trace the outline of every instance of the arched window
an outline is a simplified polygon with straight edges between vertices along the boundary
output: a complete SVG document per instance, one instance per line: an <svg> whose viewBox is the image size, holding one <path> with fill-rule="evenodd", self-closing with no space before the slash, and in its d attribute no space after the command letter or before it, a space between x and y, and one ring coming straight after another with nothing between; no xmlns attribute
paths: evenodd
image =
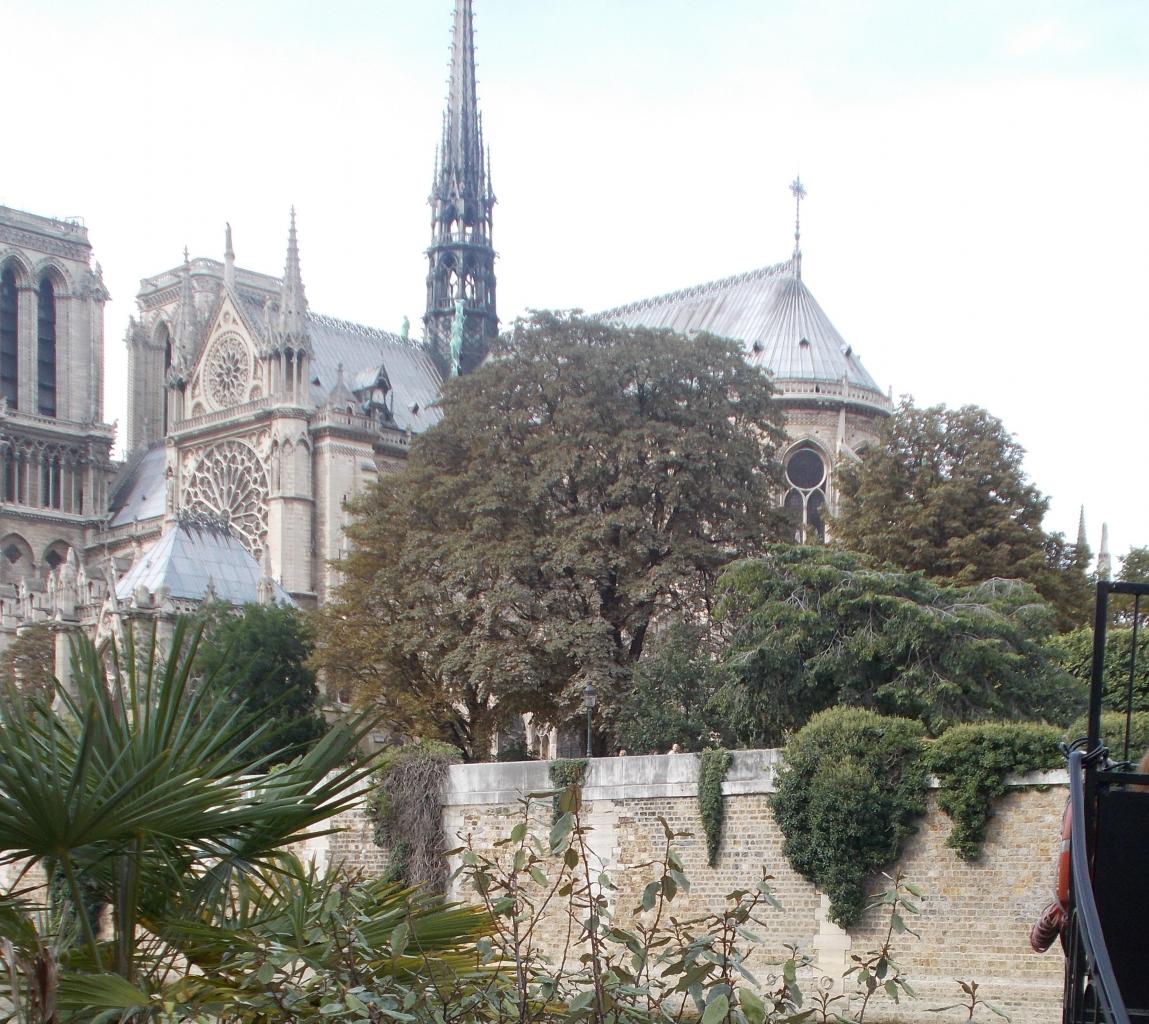
<svg viewBox="0 0 1149 1024"><path fill-rule="evenodd" d="M56 303L53 283L46 277L41 281L38 293L37 333L38 337L37 358L37 410L40 415L55 417L57 408L56 401Z"/></svg>
<svg viewBox="0 0 1149 1024"><path fill-rule="evenodd" d="M162 397L162 433L166 437L169 427L169 395L168 378L172 363L172 352L170 332L166 323L161 323L156 337L163 347L163 374L160 386Z"/></svg>
<svg viewBox="0 0 1149 1024"><path fill-rule="evenodd" d="M795 449L788 455L785 464L785 472L788 489L784 499L784 508L794 522L796 539L801 543L810 543L825 540L824 510L826 502L826 486L827 470L826 463L821 453L813 447L803 446Z"/></svg>
<svg viewBox="0 0 1149 1024"><path fill-rule="evenodd" d="M18 408L18 295L14 270L9 267L0 274L0 393L12 410Z"/></svg>

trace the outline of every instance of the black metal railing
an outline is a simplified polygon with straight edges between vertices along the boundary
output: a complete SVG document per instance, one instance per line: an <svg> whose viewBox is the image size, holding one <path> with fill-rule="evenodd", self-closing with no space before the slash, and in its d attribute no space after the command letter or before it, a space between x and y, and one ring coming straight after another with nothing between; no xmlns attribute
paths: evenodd
<svg viewBox="0 0 1149 1024"><path fill-rule="evenodd" d="M1070 805L1072 817L1072 833L1070 843L1071 874L1066 942L1066 965L1063 1020L1067 1024L1129 1024L1130 1017L1120 992L1103 932L1092 883L1090 867L1089 815L1086 802L1087 772L1097 764L1082 751L1076 748L1069 753Z"/></svg>
<svg viewBox="0 0 1149 1024"><path fill-rule="evenodd" d="M1120 1024L1149 1020L1149 1001L1141 952L1144 947L1145 911L1149 904L1149 873L1141 846L1149 839L1149 777L1138 774L1130 761L1141 752L1131 748L1137 689L1137 660L1142 598L1149 597L1149 584L1098 582L1087 733L1068 753L1071 816L1070 879L1065 932L1066 966L1063 1020L1067 1024ZM1121 614L1130 627L1129 673L1119 691L1108 694L1110 709L1125 713L1120 734L1104 735L1102 713L1106 699L1107 637L1112 616L1109 595L1132 597L1132 607ZM1109 743L1121 757L1111 760Z"/></svg>

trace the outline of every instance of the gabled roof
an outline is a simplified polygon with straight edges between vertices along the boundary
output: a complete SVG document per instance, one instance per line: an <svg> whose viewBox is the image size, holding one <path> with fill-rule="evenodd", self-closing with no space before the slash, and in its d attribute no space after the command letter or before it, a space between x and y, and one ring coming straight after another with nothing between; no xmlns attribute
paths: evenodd
<svg viewBox="0 0 1149 1024"><path fill-rule="evenodd" d="M840 382L845 378L850 385L882 396L878 386L827 317L797 273L794 259L778 264L622 306L597 314L598 318L632 326L667 328L686 334L700 330L743 342L749 362L769 369L778 381Z"/></svg>
<svg viewBox="0 0 1149 1024"><path fill-rule="evenodd" d="M163 515L165 498L165 477L166 454L164 443L158 442L149 448L133 454L113 484L111 493L108 525L112 528L127 525L142 520L155 519Z"/></svg>
<svg viewBox="0 0 1149 1024"><path fill-rule="evenodd" d="M140 586L154 594L164 587L170 597L177 600L202 601L210 595L237 606L258 601L258 582L264 574L260 566L239 540L224 526L181 520L141 555L116 585L117 600L129 601ZM295 603L279 584L272 583L276 603Z"/></svg>

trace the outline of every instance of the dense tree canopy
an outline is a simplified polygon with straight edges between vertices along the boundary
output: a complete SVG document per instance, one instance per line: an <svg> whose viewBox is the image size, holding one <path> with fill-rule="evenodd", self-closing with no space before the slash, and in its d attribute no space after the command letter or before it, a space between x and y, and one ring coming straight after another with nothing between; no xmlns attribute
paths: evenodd
<svg viewBox="0 0 1149 1024"><path fill-rule="evenodd" d="M208 641L199 648L195 669L204 676L215 680L217 685L231 689L242 702L248 733L258 727L267 729L246 752L250 758L282 753L276 760L292 758L315 742L324 730L324 721L317 708L318 692L315 674L307 663L313 645L298 611L288 606L247 604L237 612L227 604L212 604L204 609Z"/></svg>
<svg viewBox="0 0 1149 1024"><path fill-rule="evenodd" d="M718 582L716 614L728 636L723 659L728 678L714 699L745 746L773 746L819 711L840 703L921 720L934 734L954 722L994 718L1067 720L1081 707L1083 690L1059 666L1043 644L1052 630L1052 611L1026 584L998 580L961 588L875 565L862 556L829 548L776 546L763 557L733 565Z"/></svg>
<svg viewBox="0 0 1149 1024"><path fill-rule="evenodd" d="M317 659L338 686L352 686L364 697L382 702L401 730L449 741L476 757L505 716L527 710L554 722L577 707L584 684L593 683L608 721L658 615L705 610L716 573L732 558L752 554L785 531L776 500L781 416L768 376L745 361L738 345L704 334L688 339L670 332L616 327L570 315L538 313L503 338L492 359L474 373L448 383L442 400L443 420L414 443L407 465L354 503L353 552L343 564L344 581L326 612Z"/></svg>
<svg viewBox="0 0 1149 1024"><path fill-rule="evenodd" d="M1063 628L1081 624L1088 618L1087 552L1067 545L1062 537L1049 537L1041 527L1049 501L1027 480L1022 465L1024 452L998 419L976 406L919 408L905 398L884 426L882 442L864 453L860 465L842 475L839 514L834 520L833 533L838 544L897 566L965 584L997 578L1024 579L1057 606Z"/></svg>
<svg viewBox="0 0 1149 1024"><path fill-rule="evenodd" d="M675 742L684 751L697 751L711 743L724 743L731 734L721 713L714 707L713 699L721 684L723 670L706 644L705 629L678 623L659 634L634 672L626 701L620 706L615 724L615 738L618 745L636 754L652 751L665 754Z"/></svg>

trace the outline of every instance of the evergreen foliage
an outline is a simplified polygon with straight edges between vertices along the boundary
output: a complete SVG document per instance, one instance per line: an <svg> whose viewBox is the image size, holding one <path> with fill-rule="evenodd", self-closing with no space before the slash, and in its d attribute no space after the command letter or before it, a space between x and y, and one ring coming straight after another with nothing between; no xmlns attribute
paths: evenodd
<svg viewBox="0 0 1149 1024"><path fill-rule="evenodd" d="M712 741L724 741L730 734L728 724L711 703L721 684L722 670L704 641L704 629L678 622L661 633L635 668L627 700L620 707L614 724L618 744L632 751L667 751L676 742L684 750L699 750Z"/></svg>
<svg viewBox="0 0 1149 1024"><path fill-rule="evenodd" d="M999 580L963 588L874 565L861 555L828 548L777 545L760 558L730 567L717 584L717 613L727 641L722 660L727 674L714 699L742 746L776 746L818 711L841 703L921 720L934 735L953 723L994 718L1068 720L1084 699L1081 687L1060 670L1043 644L1052 630L1052 612L1025 584Z"/></svg>
<svg viewBox="0 0 1149 1024"><path fill-rule="evenodd" d="M1110 625L1106 630L1102 706L1115 711L1126 711L1129 684L1132 670L1132 709L1136 711L1149 711L1149 630L1142 626L1137 631L1136 665L1133 664L1133 626ZM1091 678L1094 636L1092 628L1083 628L1053 637L1048 643L1063 670L1080 681L1087 691ZM1145 603L1149 609L1149 599Z"/></svg>
<svg viewBox="0 0 1149 1024"><path fill-rule="evenodd" d="M390 850L386 880L408 886L422 886L428 892L442 894L446 884L446 863L442 821L442 791L449 765L462 760L459 749L436 741L418 740L387 749L380 755L367 808L375 824L374 838L377 844Z"/></svg>
<svg viewBox="0 0 1149 1024"><path fill-rule="evenodd" d="M251 746L245 745L246 757L263 756L281 762L305 752L322 736L326 726L317 706L319 696L315 673L307 664L314 645L300 613L290 606L248 604L237 610L230 605L219 603L206 606L201 613L207 641L199 647L195 669L200 675L214 679L217 685L231 690L248 720L248 728L235 735L235 742L244 741L251 730L261 729L260 738Z"/></svg>
<svg viewBox="0 0 1149 1024"><path fill-rule="evenodd" d="M772 805L775 819L784 836L783 851L792 868L830 897L829 918L845 928L857 921L866 905L867 877L897 860L904 841L915 829L914 819L924 813L928 777L922 754L924 731L920 723L901 718L886 718L865 709L837 707L818 713L792 737L786 748L786 765L779 774Z"/></svg>
<svg viewBox="0 0 1149 1024"><path fill-rule="evenodd" d="M602 722L609 728L656 616L704 614L716 575L731 558L753 554L786 530L777 502L782 415L766 371L748 364L738 344L704 334L688 339L672 332L618 327L566 314L536 313L502 338L494 356L472 374L448 381L440 406L444 418L413 443L407 464L353 503L352 552L341 564L344 582L325 610L317 657L335 686L381 704L401 732L434 736L458 745L470 759L481 757L499 724L527 710L543 723L562 722L580 707L586 683L596 686Z"/></svg>
<svg viewBox="0 0 1149 1024"><path fill-rule="evenodd" d="M994 799L1005 793L1007 776L1064 766L1064 756L1059 748L1063 731L1053 726L1029 723L978 723L953 726L930 745L926 752L926 766L939 780L938 806L953 820L953 827L946 843L964 860L976 860L980 855Z"/></svg>
<svg viewBox="0 0 1149 1024"><path fill-rule="evenodd" d="M1027 480L1023 468L1024 452L998 419L977 406L918 408L905 397L882 427L882 441L865 452L859 466L841 475L839 512L832 527L836 544L903 568L966 585L996 578L1023 579L1057 607L1061 629L1087 624L1092 603L1088 580L1089 551L1045 533L1041 526L1049 501Z"/></svg>
<svg viewBox="0 0 1149 1024"><path fill-rule="evenodd" d="M1103 711L1100 724L1100 737L1102 745L1108 747L1111 759L1138 761L1144 752L1149 749L1149 711L1134 711L1129 720L1129 737L1128 758L1125 749L1127 719L1125 712ZM1088 731L1088 715L1083 715L1076 719L1065 733L1065 741L1069 743L1086 736Z"/></svg>
<svg viewBox="0 0 1149 1024"><path fill-rule="evenodd" d="M699 809L706 840L707 862L710 867L716 866L724 818L724 801L722 786L733 760L733 754L723 749L707 749L699 755L698 796Z"/></svg>

